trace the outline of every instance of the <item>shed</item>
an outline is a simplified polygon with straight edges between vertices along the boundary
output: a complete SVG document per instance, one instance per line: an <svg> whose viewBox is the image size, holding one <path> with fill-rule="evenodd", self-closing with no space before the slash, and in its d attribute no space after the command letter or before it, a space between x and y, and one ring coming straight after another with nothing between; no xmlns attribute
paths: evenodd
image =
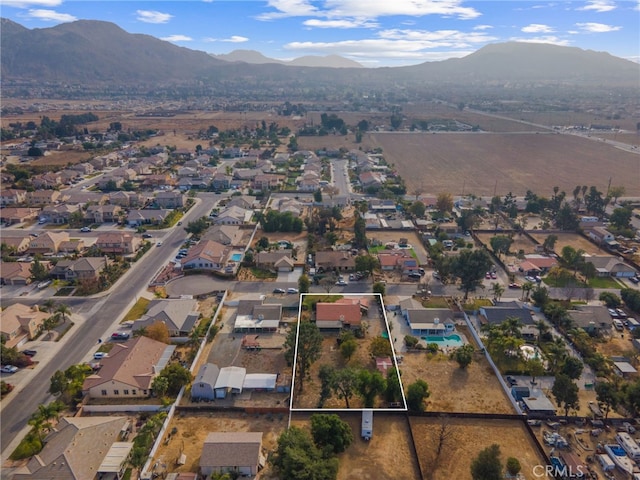
<svg viewBox="0 0 640 480"><path fill-rule="evenodd" d="M513 398L517 401L519 401L530 396L530 391L528 387L524 386L515 386L511 388L511 394Z"/></svg>
<svg viewBox="0 0 640 480"><path fill-rule="evenodd" d="M214 387L215 394L215 398L220 399L226 398L227 393L237 394L242 393L242 391L246 374L246 369L241 367L231 366L229 367L223 367L220 371Z"/></svg>
<svg viewBox="0 0 640 480"><path fill-rule="evenodd" d="M556 409L552 402L541 392L538 390L531 393L529 397L525 397L521 400L525 405L526 411L532 416L550 416L556 414Z"/></svg>
<svg viewBox="0 0 640 480"><path fill-rule="evenodd" d="M191 401L213 401L215 398L215 394L214 390L220 371L219 367L216 365L211 363L207 363L201 366L192 385L191 392Z"/></svg>
<svg viewBox="0 0 640 480"><path fill-rule="evenodd" d="M243 476L255 476L258 472L259 468L264 465L264 458L261 451L262 445L262 432L214 432L208 434L203 446L199 464L201 473L207 478L214 473L234 472Z"/></svg>
<svg viewBox="0 0 640 480"><path fill-rule="evenodd" d="M362 414L361 435L363 439L368 441L372 438L373 430L373 409L363 409Z"/></svg>
<svg viewBox="0 0 640 480"><path fill-rule="evenodd" d="M581 461L581 460L575 453L566 451L561 451L559 455L564 464L566 468L567 478L581 478L585 477L588 471L587 465Z"/></svg>
<svg viewBox="0 0 640 480"><path fill-rule="evenodd" d="M252 374L247 374L244 378L243 389L249 389L261 391L275 391L276 388L277 374L257 373Z"/></svg>
<svg viewBox="0 0 640 480"><path fill-rule="evenodd" d="M627 362L618 361L614 363L614 369L615 373L622 377L627 377L637 373L637 371L631 364Z"/></svg>

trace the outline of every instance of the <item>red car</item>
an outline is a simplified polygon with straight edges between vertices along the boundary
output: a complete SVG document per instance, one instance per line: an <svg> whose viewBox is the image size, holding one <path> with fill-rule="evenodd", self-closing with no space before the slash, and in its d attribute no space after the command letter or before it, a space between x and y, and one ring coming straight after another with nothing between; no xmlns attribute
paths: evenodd
<svg viewBox="0 0 640 480"><path fill-rule="evenodd" d="M510 283L509 286L510 289L520 289L522 287L521 284L517 283L513 282L515 283Z"/></svg>
<svg viewBox="0 0 640 480"><path fill-rule="evenodd" d="M485 275L485 279L491 279L491 273L489 272L488 271Z"/></svg>

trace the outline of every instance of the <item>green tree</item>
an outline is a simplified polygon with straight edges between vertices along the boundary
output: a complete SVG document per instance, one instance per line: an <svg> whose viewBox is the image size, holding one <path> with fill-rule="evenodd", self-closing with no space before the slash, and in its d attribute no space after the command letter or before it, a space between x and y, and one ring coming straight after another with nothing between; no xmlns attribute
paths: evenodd
<svg viewBox="0 0 640 480"><path fill-rule="evenodd" d="M36 257L33 261L30 268L31 279L35 282L39 282L44 280L48 278L48 272L46 268L38 258Z"/></svg>
<svg viewBox="0 0 640 480"><path fill-rule="evenodd" d="M579 405L578 388L576 384L572 381L570 377L564 374L557 374L552 389L552 393L558 406L564 409L566 418L570 409L577 409Z"/></svg>
<svg viewBox="0 0 640 480"><path fill-rule="evenodd" d="M58 314L62 319L64 324L65 322L66 324L67 316L71 315L71 311L68 305L64 304L59 304L56 309L56 314Z"/></svg>
<svg viewBox="0 0 640 480"><path fill-rule="evenodd" d="M418 201L414 201L409 208L409 211L414 217L418 218L422 218L424 216L426 209L425 205L422 202Z"/></svg>
<svg viewBox="0 0 640 480"><path fill-rule="evenodd" d="M510 475L515 477L521 470L521 465L518 459L514 457L508 457L506 463L506 467L507 471Z"/></svg>
<svg viewBox="0 0 640 480"><path fill-rule="evenodd" d="M161 372L160 376L164 376L168 382L168 388L166 393L169 395L174 396L178 395L182 387L187 385L191 382L193 378L189 370L178 363L173 362L166 366Z"/></svg>
<svg viewBox="0 0 640 480"><path fill-rule="evenodd" d="M454 275L460 279L461 288L464 292L464 299L468 299L468 293L481 285L486 273L491 267L493 263L486 250L469 250L465 249L458 254L454 259L452 268Z"/></svg>
<svg viewBox="0 0 640 480"><path fill-rule="evenodd" d="M389 340L381 336L377 336L372 339L369 346L369 351L370 355L374 358L381 357L392 357L392 352L391 345Z"/></svg>
<svg viewBox="0 0 640 480"><path fill-rule="evenodd" d="M615 205L620 197L624 196L626 192L626 190L624 186L614 186L610 188L607 196L613 199L613 204Z"/></svg>
<svg viewBox="0 0 640 480"><path fill-rule="evenodd" d="M499 445L495 444L482 450L475 459L474 458L471 464L471 475L473 480L502 480L503 478L502 464L500 458L500 450Z"/></svg>
<svg viewBox="0 0 640 480"><path fill-rule="evenodd" d="M299 277L298 282L298 289L300 293L308 293L310 288L310 281L309 277L305 274L303 274Z"/></svg>
<svg viewBox="0 0 640 480"><path fill-rule="evenodd" d="M384 283L380 282L375 282L372 287L372 292L384 296L386 293L386 286Z"/></svg>
<svg viewBox="0 0 640 480"><path fill-rule="evenodd" d="M492 283L491 290L494 297L494 300L499 301L501 297L505 290L505 288L502 284L495 282L496 283Z"/></svg>
<svg viewBox="0 0 640 480"><path fill-rule="evenodd" d="M526 363L526 368L527 372L532 378L531 382L535 385L536 378L542 376L545 372L545 368L543 363L540 359L536 358L531 358Z"/></svg>
<svg viewBox="0 0 640 480"><path fill-rule="evenodd" d="M504 235L494 235L490 240L490 244L493 251L497 256L504 255L508 254L511 246L514 240L508 236Z"/></svg>
<svg viewBox="0 0 640 480"><path fill-rule="evenodd" d="M402 398L402 394L400 382L398 377L398 373L396 368L391 368L387 370L386 386L384 394L386 401L391 402L399 402Z"/></svg>
<svg viewBox="0 0 640 480"><path fill-rule="evenodd" d="M554 234L549 234L545 239L543 243L543 248L545 252L553 252L556 243L558 238L558 236Z"/></svg>
<svg viewBox="0 0 640 480"><path fill-rule="evenodd" d="M438 194L435 205L438 212L442 214L447 214L451 212L453 208L453 196L449 193L445 192Z"/></svg>
<svg viewBox="0 0 640 480"><path fill-rule="evenodd" d="M262 250L266 250L269 246L269 240L266 236L262 236L258 241L256 245L257 245L258 248Z"/></svg>
<svg viewBox="0 0 640 480"><path fill-rule="evenodd" d="M607 419L609 412L617 407L620 399L620 393L614 383L610 382L598 382L595 386L596 397L599 405L604 411L604 418Z"/></svg>
<svg viewBox="0 0 640 480"><path fill-rule="evenodd" d="M419 379L408 386L407 395L407 405L410 410L414 411L421 412L425 410L425 406L424 402L430 395L428 384L423 380Z"/></svg>
<svg viewBox="0 0 640 480"><path fill-rule="evenodd" d="M582 374L584 368L584 364L581 360L577 358L572 356L568 356L564 361L559 372L569 377L570 379L575 380L579 379Z"/></svg>
<svg viewBox="0 0 640 480"><path fill-rule="evenodd" d="M373 408L375 405L375 400L377 396L385 392L386 387L386 383L384 378L378 370L372 371L365 369L363 369L358 372L358 392L362 399L365 408Z"/></svg>
<svg viewBox="0 0 640 480"><path fill-rule="evenodd" d="M580 267L584 262L584 257L585 251L581 249L577 250L570 245L567 245L562 248L561 254L561 258L566 267L573 269L575 278L577 276L577 272Z"/></svg>
<svg viewBox="0 0 640 480"><path fill-rule="evenodd" d="M451 355L451 358L456 361L461 369L465 369L472 363L473 359L473 355L475 350L472 344L466 344L462 346L455 349Z"/></svg>
<svg viewBox="0 0 640 480"><path fill-rule="evenodd" d="M633 289L629 288L621 289L620 294L621 298L629 308L635 312L640 313L640 291Z"/></svg>
<svg viewBox="0 0 640 480"><path fill-rule="evenodd" d="M335 480L338 470L338 460L334 458L326 458L314 443L308 431L292 426L279 436L275 453L270 457L270 461L281 478L301 480Z"/></svg>
<svg viewBox="0 0 640 480"><path fill-rule="evenodd" d="M609 219L612 225L617 229L621 230L626 229L630 227L630 223L632 216L632 209L629 207L625 207L623 208L616 208L611 214Z"/></svg>
<svg viewBox="0 0 640 480"><path fill-rule="evenodd" d="M335 414L313 414L310 418L312 435L315 445L324 451L333 454L338 454L344 452L353 442L354 438L353 433L349 424L341 420L339 416Z"/></svg>
<svg viewBox="0 0 640 480"><path fill-rule="evenodd" d="M290 366L293 364L296 347L296 338L298 343L296 366L298 371L296 378L301 392L303 389L303 383L308 373L310 367L320 356L323 338L317 326L313 323L306 321L302 321L298 326L299 335L296 335L296 329L291 329L284 343L285 353L285 358Z"/></svg>
<svg viewBox="0 0 640 480"><path fill-rule="evenodd" d="M187 226L183 228L186 232L191 234L195 236L200 236L208 228L210 224L208 219L204 216L192 222L188 222Z"/></svg>
<svg viewBox="0 0 640 480"><path fill-rule="evenodd" d="M354 235L353 246L356 248L363 248L367 246L366 229L366 223L364 219L359 212L356 212L355 220L354 225Z"/></svg>
<svg viewBox="0 0 640 480"><path fill-rule="evenodd" d="M153 379L152 383L151 388L156 397L161 398L165 397L168 391L169 387L169 382L166 376L159 375Z"/></svg>
<svg viewBox="0 0 640 480"><path fill-rule="evenodd" d="M379 261L375 256L369 255L360 255L355 257L355 267L356 271L363 272L367 272L370 276L379 265Z"/></svg>
<svg viewBox="0 0 640 480"><path fill-rule="evenodd" d="M343 357L348 362L359 346L357 342L354 338L350 338L343 341L340 345L340 352Z"/></svg>
<svg viewBox="0 0 640 480"><path fill-rule="evenodd" d="M335 370L331 382L331 388L338 398L343 399L347 409L350 408L349 401L356 393L358 389L358 378L357 371L351 368L342 368L344 369Z"/></svg>

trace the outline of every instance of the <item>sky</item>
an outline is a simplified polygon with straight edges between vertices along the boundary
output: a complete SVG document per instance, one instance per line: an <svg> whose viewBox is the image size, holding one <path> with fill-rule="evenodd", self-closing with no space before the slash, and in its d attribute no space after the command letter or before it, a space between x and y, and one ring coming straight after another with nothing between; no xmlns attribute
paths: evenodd
<svg viewBox="0 0 640 480"><path fill-rule="evenodd" d="M10 19L30 29L51 27L61 23L83 19L108 21L116 24L129 33L147 34L187 48L222 55L238 49L257 51L268 57L286 61L305 55L323 56L337 54L371 68L410 65L468 55L488 44L512 41L548 43L605 52L640 63L640 0L537 1L533 0L501 1L425 0L225 0L132 1L50 0L0 0L0 16Z"/></svg>

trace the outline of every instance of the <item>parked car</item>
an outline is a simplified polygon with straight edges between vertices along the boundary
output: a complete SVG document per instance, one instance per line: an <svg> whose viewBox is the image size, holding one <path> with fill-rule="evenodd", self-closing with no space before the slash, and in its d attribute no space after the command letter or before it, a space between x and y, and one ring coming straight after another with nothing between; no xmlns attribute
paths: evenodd
<svg viewBox="0 0 640 480"><path fill-rule="evenodd" d="M95 352L93 356L93 358L98 360L101 359L105 358L107 355L107 353L105 352Z"/></svg>
<svg viewBox="0 0 640 480"><path fill-rule="evenodd" d="M161 247L163 243L164 242L159 241L161 242L157 242L156 245L157 247Z"/></svg>
<svg viewBox="0 0 640 480"><path fill-rule="evenodd" d="M521 289L522 287L522 285L518 283L514 282L513 282L508 285L508 287L511 289Z"/></svg>
<svg viewBox="0 0 640 480"><path fill-rule="evenodd" d="M495 272L491 272L490 277L491 275L491 279L497 279L497 273Z"/></svg>
<svg viewBox="0 0 640 480"><path fill-rule="evenodd" d="M514 377L510 376L507 376L506 378L507 384L508 382L510 386L514 386L517 385L518 382L517 381Z"/></svg>
<svg viewBox="0 0 640 480"><path fill-rule="evenodd" d="M112 339L120 340L125 339L125 340L130 338L130 333L126 332L114 332L111 337L112 337Z"/></svg>
<svg viewBox="0 0 640 480"><path fill-rule="evenodd" d="M80 232L87 233L92 231L93 230L89 227L82 227L80 230Z"/></svg>
<svg viewBox="0 0 640 480"><path fill-rule="evenodd" d="M287 293L292 294L298 294L299 292L300 291L296 288L288 288L287 291Z"/></svg>
<svg viewBox="0 0 640 480"><path fill-rule="evenodd" d="M342 279L340 280L338 280L335 285L338 286L346 286L347 284L347 282Z"/></svg>
<svg viewBox="0 0 640 480"><path fill-rule="evenodd" d="M618 314L616 310L612 308L609 308L608 311L609 315L613 318L618 318Z"/></svg>
<svg viewBox="0 0 640 480"><path fill-rule="evenodd" d="M150 233L146 233L146 232L142 234L142 238L148 239L153 237Z"/></svg>
<svg viewBox="0 0 640 480"><path fill-rule="evenodd" d="M36 350L28 349L21 352L25 355L32 357L36 355L37 353L37 351Z"/></svg>
<svg viewBox="0 0 640 480"><path fill-rule="evenodd" d="M491 272L486 272L485 277L485 279L491 279Z"/></svg>
<svg viewBox="0 0 640 480"><path fill-rule="evenodd" d="M273 291L274 294L284 294L285 292L285 290L281 288L275 288Z"/></svg>
<svg viewBox="0 0 640 480"><path fill-rule="evenodd" d="M616 312L619 318L623 318L621 319L627 318L627 316L625 312L621 309L620 308L616 308Z"/></svg>
<svg viewBox="0 0 640 480"><path fill-rule="evenodd" d="M3 373L7 373L12 374L17 372L18 371L18 367L11 365L5 365L0 369Z"/></svg>
<svg viewBox="0 0 640 480"><path fill-rule="evenodd" d="M48 286L52 284L52 281L50 280L44 280L46 281L39 282L37 286L38 289L44 289L48 287Z"/></svg>
<svg viewBox="0 0 640 480"><path fill-rule="evenodd" d="M629 279L632 283L637 284L639 284L640 283L640 279L637 277L630 277Z"/></svg>

